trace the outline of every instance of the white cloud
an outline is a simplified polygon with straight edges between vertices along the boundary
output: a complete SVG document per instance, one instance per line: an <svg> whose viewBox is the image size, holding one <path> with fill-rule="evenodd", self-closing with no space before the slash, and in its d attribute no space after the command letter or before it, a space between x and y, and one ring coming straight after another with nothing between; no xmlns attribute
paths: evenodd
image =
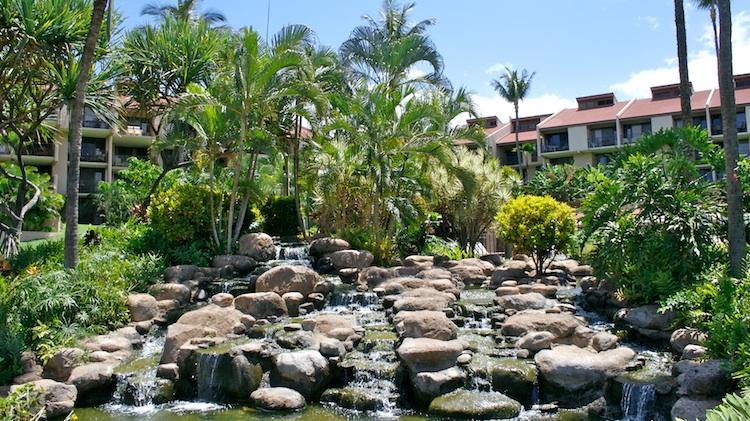
<svg viewBox="0 0 750 421"><path fill-rule="evenodd" d="M633 97L650 97L650 87L667 84L677 83L679 79L678 67L675 59L671 58L666 60L665 66L642 70L631 74L627 80L609 86L621 99ZM703 90L717 87L717 69L712 28L708 24L701 39L703 43L698 51L690 55L688 62L689 74L695 90ZM743 11L733 17L733 70L735 74L750 73L750 13Z"/></svg>
<svg viewBox="0 0 750 421"><path fill-rule="evenodd" d="M653 16L639 16L638 18L638 22L641 23L648 25L651 29L655 29L654 30L659 28L660 24L657 18Z"/></svg>
<svg viewBox="0 0 750 421"><path fill-rule="evenodd" d="M485 72L487 74L496 74L504 71L506 67L511 68L512 68L512 65L508 63L496 63L486 69Z"/></svg>
<svg viewBox="0 0 750 421"><path fill-rule="evenodd" d="M542 95L525 99L519 106L520 116L529 116L543 114L552 114L564 108L574 107L576 104L575 100L561 97L551 93L547 93ZM513 105L497 95L491 96L474 95L472 96L478 112L482 116L489 116L496 115L504 122L508 122L509 118L514 115Z"/></svg>

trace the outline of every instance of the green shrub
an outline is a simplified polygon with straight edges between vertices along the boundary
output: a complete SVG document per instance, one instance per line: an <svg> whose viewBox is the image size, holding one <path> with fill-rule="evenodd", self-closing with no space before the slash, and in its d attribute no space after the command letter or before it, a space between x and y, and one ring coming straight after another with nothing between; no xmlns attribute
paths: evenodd
<svg viewBox="0 0 750 421"><path fill-rule="evenodd" d="M742 394L730 394L725 396L721 404L715 408L708 411L706 415L706 421L741 421L750 419L750 391L745 390Z"/></svg>
<svg viewBox="0 0 750 421"><path fill-rule="evenodd" d="M429 235L426 239L423 254L434 256L444 256L452 260L458 260L475 257L473 250L468 249L460 246L456 241L448 240L435 236Z"/></svg>
<svg viewBox="0 0 750 421"><path fill-rule="evenodd" d="M186 244L195 241L210 241L211 235L211 216L208 204L211 193L207 187L201 185L183 184L178 184L155 195L148 210L150 225L157 234L161 235L163 240L172 244ZM217 207L220 202L218 195L214 198Z"/></svg>
<svg viewBox="0 0 750 421"><path fill-rule="evenodd" d="M294 236L300 233L294 197L275 196L269 198L260 210L263 219L263 231L269 234L281 236Z"/></svg>
<svg viewBox="0 0 750 421"><path fill-rule="evenodd" d="M40 198L33 208L27 213L24 220L23 229L26 231L52 231L55 226L49 223L59 218L64 202L63 196L55 192L50 176L44 173L39 173L35 167L31 166L26 166L28 180L40 188L41 192ZM0 202L5 203L15 203L18 187L18 183L4 177L0 177ZM8 173L15 175L20 175L20 169L16 164L4 163L2 165ZM7 224L11 222L5 213L0 213L0 222ZM33 196L33 189L28 194L28 200Z"/></svg>
<svg viewBox="0 0 750 421"><path fill-rule="evenodd" d="M140 206L162 171L161 167L150 162L131 157L128 161L128 167L117 172L116 179L110 182L102 182L99 186L99 193L94 197L99 212L104 218L106 224L115 226L123 223L134 216L143 216ZM176 180L179 176L179 172L173 170L159 183L162 189L168 188L175 184Z"/></svg>
<svg viewBox="0 0 750 421"><path fill-rule="evenodd" d="M498 226L498 236L514 245L516 252L529 254L534 261L539 274L544 272L544 261L548 256L552 257L558 252L563 251L571 245L576 228L574 212L571 207L548 196L543 197L537 196L523 195L511 200L502 207L496 218Z"/></svg>
<svg viewBox="0 0 750 421"><path fill-rule="evenodd" d="M577 206L581 201L590 191L594 185L588 178L590 169L576 167L570 164L562 165L548 165L537 170L532 179L523 186L523 193L538 196L549 196L559 201L567 203L573 206Z"/></svg>
<svg viewBox="0 0 750 421"><path fill-rule="evenodd" d="M398 250L392 238L384 237L379 240L375 230L368 228L352 227L342 229L337 232L337 236L347 241L353 249L358 249L370 251L373 255L374 259L373 264L389 266L395 264L399 261L399 257Z"/></svg>
<svg viewBox="0 0 750 421"><path fill-rule="evenodd" d="M703 272L721 261L722 247L717 241L723 234L724 220L721 194L714 184L706 182L693 173L688 162L667 154L655 155L642 155L638 153L624 159L611 175L600 174L594 190L582 203L584 236L592 246L588 258L600 278L615 280L621 294L630 301L647 303L659 301L698 281Z"/></svg>
<svg viewBox="0 0 750 421"><path fill-rule="evenodd" d="M10 393L5 397L0 397L0 421L26 421L39 419L37 416L43 408L40 403L41 391L30 384L26 384L21 386L14 391Z"/></svg>

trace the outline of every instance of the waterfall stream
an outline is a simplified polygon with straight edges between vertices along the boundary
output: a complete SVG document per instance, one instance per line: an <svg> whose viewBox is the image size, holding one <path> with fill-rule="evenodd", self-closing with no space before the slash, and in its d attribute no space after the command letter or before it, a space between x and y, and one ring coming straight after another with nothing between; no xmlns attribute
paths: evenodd
<svg viewBox="0 0 750 421"><path fill-rule="evenodd" d="M656 390L654 384L641 384L625 383L623 387L621 406L624 421L648 421L653 419L654 415L654 406L656 402Z"/></svg>

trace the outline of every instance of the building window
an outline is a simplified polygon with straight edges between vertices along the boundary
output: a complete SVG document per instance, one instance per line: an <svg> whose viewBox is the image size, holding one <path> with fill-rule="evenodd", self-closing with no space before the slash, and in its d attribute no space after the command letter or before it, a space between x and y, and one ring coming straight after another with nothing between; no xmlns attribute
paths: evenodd
<svg viewBox="0 0 750 421"><path fill-rule="evenodd" d="M562 165L569 164L573 165L574 161L573 157L562 157L560 158L554 158L549 161L551 165Z"/></svg>
<svg viewBox="0 0 750 421"><path fill-rule="evenodd" d="M143 160L148 160L148 149L146 148L127 147L115 146L114 150L113 161L113 166L119 166L124 167L128 165L128 159L132 157Z"/></svg>
<svg viewBox="0 0 750 421"><path fill-rule="evenodd" d="M513 132L520 132L531 131L536 130L536 127L540 120L531 120L523 121L523 120L518 122L514 121L513 124Z"/></svg>
<svg viewBox="0 0 750 421"><path fill-rule="evenodd" d="M79 223L84 224L100 224L104 222L92 197L83 197L79 199Z"/></svg>
<svg viewBox="0 0 750 421"><path fill-rule="evenodd" d="M701 115L695 116L692 117L692 122L693 126L697 126L706 131L707 127L707 120L705 114ZM679 128L683 127L683 122L681 118L677 118L673 121L675 122L674 126Z"/></svg>
<svg viewBox="0 0 750 421"><path fill-rule="evenodd" d="M645 123L629 124L623 124L623 143L628 144L632 143L645 134L650 134L652 131L652 127L650 122Z"/></svg>
<svg viewBox="0 0 750 421"><path fill-rule="evenodd" d="M110 127L106 124L97 117L91 108L87 107L84 109L84 113L82 126L88 128L103 128L105 129Z"/></svg>
<svg viewBox="0 0 750 421"><path fill-rule="evenodd" d="M106 139L104 138L82 137L81 142L81 162L107 162L106 149Z"/></svg>
<svg viewBox="0 0 750 421"><path fill-rule="evenodd" d="M607 127L603 128L589 129L589 148L594 148L608 146L612 146L616 145L616 131L615 127Z"/></svg>
<svg viewBox="0 0 750 421"><path fill-rule="evenodd" d="M719 135L723 134L723 123L721 114L715 114L711 116L711 135ZM747 132L747 121L745 112L738 112L736 116L736 124L738 132Z"/></svg>
<svg viewBox="0 0 750 421"><path fill-rule="evenodd" d="M544 137L543 152L548 152L565 151L569 149L568 134L566 130L565 132L545 134Z"/></svg>
<svg viewBox="0 0 750 421"><path fill-rule="evenodd" d="M515 148L504 148L502 149L498 149L498 155L501 162L505 165L519 165L518 157L515 151Z"/></svg>
<svg viewBox="0 0 750 421"><path fill-rule="evenodd" d="M715 179L713 171L709 168L699 168L698 170L699 176L703 179L707 181L715 181Z"/></svg>
<svg viewBox="0 0 750 421"><path fill-rule="evenodd" d="M127 119L126 133L139 136L148 136L149 125L147 120L143 118L132 117Z"/></svg>
<svg viewBox="0 0 750 421"><path fill-rule="evenodd" d="M746 141L742 141L738 142L738 150L740 155L746 156L750 156L750 142Z"/></svg>
<svg viewBox="0 0 750 421"><path fill-rule="evenodd" d="M598 154L594 156L594 164L597 165L605 165L609 164L612 160L612 155L610 154Z"/></svg>
<svg viewBox="0 0 750 421"><path fill-rule="evenodd" d="M96 168L81 168L80 170L79 193L83 194L94 193L98 193L98 187L100 182L104 181L104 169Z"/></svg>

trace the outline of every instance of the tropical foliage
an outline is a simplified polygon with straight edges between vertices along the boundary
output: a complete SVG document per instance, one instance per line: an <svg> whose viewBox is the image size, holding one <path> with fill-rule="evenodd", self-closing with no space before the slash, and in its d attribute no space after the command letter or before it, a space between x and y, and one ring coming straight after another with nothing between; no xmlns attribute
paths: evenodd
<svg viewBox="0 0 750 421"><path fill-rule="evenodd" d="M559 202L548 196L539 196L523 195L511 200L502 207L496 218L498 226L497 230L498 236L513 244L517 252L529 254L534 262L538 274L543 274L546 268L544 259L553 258L559 252L563 252L571 246L576 227L576 223L573 210L570 206Z"/></svg>

